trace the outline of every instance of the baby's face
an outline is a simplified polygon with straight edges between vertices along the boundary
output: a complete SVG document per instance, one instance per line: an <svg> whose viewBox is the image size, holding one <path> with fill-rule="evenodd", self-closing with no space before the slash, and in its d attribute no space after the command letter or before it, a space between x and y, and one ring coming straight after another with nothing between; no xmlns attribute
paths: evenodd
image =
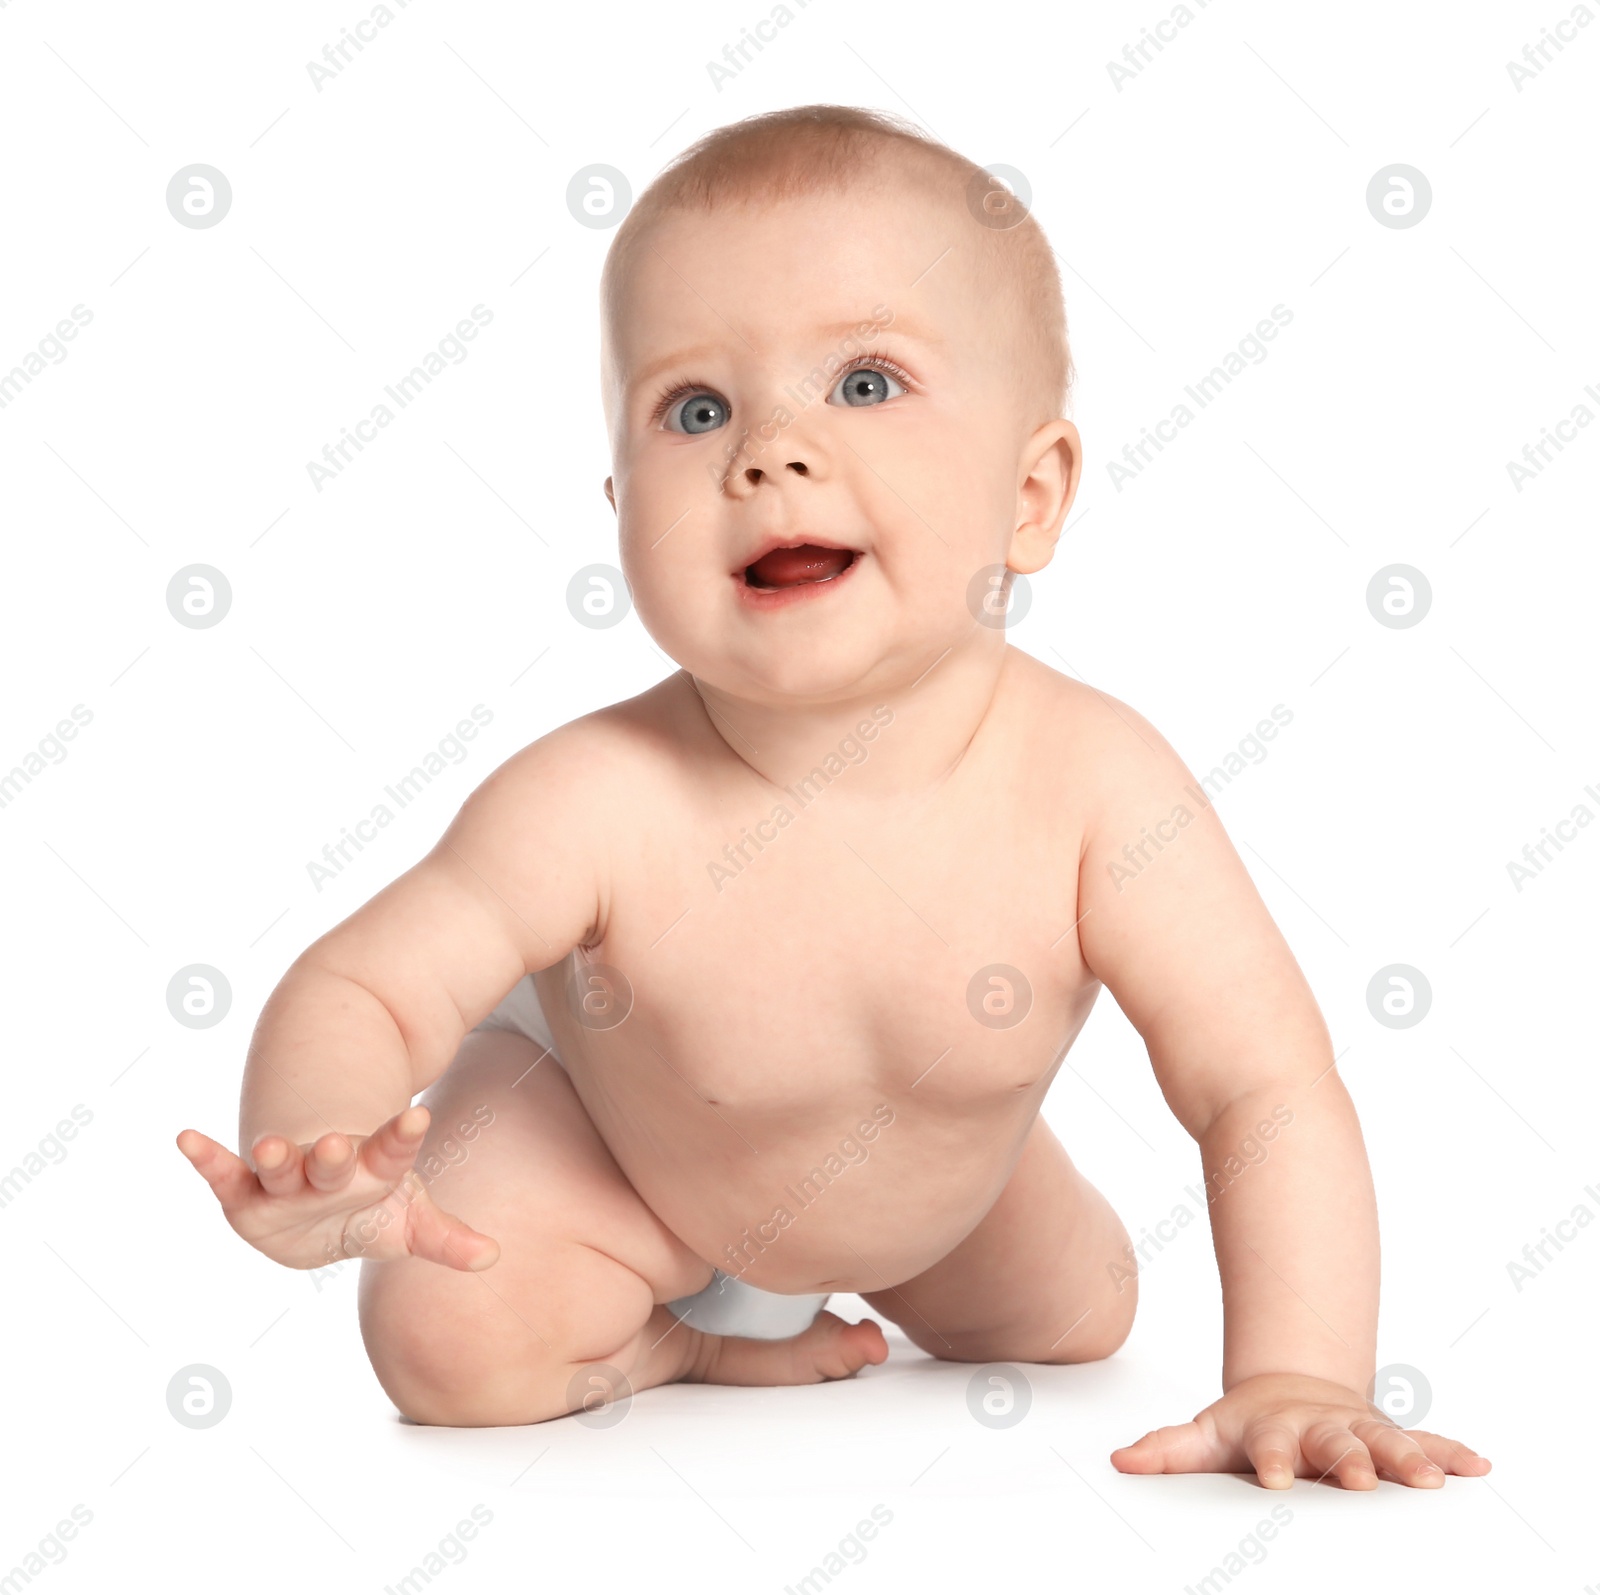
<svg viewBox="0 0 1600 1595"><path fill-rule="evenodd" d="M906 184L705 212L671 212L651 229L622 288L609 334L604 381L615 471L606 488L619 514L621 559L642 621L664 650L702 681L737 698L769 704L823 703L910 684L951 646L999 647L1005 633L976 623L970 596L985 567L1037 568L1049 554L1013 548L1025 451L1034 430L1017 375L1013 337L984 272L978 221ZM818 544L795 555L760 558L775 545Z"/></svg>

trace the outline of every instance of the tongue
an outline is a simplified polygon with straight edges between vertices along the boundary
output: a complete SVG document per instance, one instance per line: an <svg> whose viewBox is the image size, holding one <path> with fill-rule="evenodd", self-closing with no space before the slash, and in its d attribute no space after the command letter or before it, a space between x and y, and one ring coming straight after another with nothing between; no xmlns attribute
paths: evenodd
<svg viewBox="0 0 1600 1595"><path fill-rule="evenodd" d="M746 579L753 587L782 588L829 579L838 575L849 565L853 557L851 551L807 544L798 547L777 549L771 551L746 569Z"/></svg>

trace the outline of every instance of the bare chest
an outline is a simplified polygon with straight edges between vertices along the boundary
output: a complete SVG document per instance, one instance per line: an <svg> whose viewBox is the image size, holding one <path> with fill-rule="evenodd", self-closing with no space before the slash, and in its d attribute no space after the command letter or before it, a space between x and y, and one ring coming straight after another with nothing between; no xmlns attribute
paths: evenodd
<svg viewBox="0 0 1600 1595"><path fill-rule="evenodd" d="M616 1078L666 1065L707 1102L763 1118L834 1102L918 1100L932 1109L1010 1103L1044 1085L1086 1017L1098 986L1081 961L1075 929L1078 837L1069 819L1031 812L1020 794L981 792L889 816L778 801L738 817L723 812L677 827L663 826L618 854L603 938L574 956L567 1002L576 1044Z"/></svg>

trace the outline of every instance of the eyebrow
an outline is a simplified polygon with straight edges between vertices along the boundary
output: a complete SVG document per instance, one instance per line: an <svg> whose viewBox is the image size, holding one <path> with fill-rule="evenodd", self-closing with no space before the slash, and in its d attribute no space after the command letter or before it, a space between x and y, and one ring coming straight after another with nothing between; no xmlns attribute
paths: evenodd
<svg viewBox="0 0 1600 1595"><path fill-rule="evenodd" d="M630 375L629 386L636 386L647 382L664 370L681 365L686 366L720 352L723 344L699 344L657 358ZM936 348L944 348L945 340L915 324L896 319L872 334L873 338L892 336ZM818 326L811 329L811 336L820 340L836 342L855 333L858 327L875 323L875 318L868 316Z"/></svg>

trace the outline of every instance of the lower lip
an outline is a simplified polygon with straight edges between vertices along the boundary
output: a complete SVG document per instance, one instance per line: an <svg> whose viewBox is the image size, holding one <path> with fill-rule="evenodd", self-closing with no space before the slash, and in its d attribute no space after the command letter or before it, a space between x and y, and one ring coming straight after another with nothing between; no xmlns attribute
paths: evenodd
<svg viewBox="0 0 1600 1595"><path fill-rule="evenodd" d="M779 588L754 587L745 581L742 571L734 573L733 579L741 602L757 612L768 612L813 599L823 594L837 589L849 580L865 556L858 552L848 566L837 575L826 580L801 583L791 587Z"/></svg>

